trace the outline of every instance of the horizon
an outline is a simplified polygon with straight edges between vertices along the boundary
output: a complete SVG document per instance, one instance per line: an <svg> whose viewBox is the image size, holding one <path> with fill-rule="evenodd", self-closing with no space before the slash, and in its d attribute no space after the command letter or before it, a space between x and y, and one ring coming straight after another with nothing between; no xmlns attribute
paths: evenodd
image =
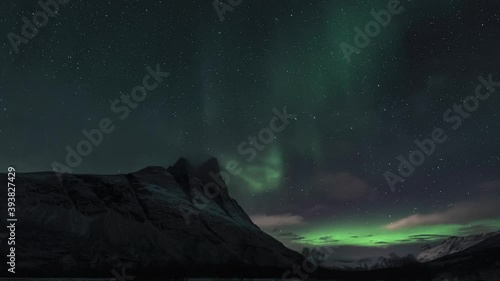
<svg viewBox="0 0 500 281"><path fill-rule="evenodd" d="M298 234L291 233L290 227L278 228L274 228L268 225L269 222L260 222L263 218L259 215L249 216L252 221L265 232L284 244L287 247L300 253L303 253L304 249L320 249L325 247L335 250L331 254L329 260L350 260L354 261L366 258L382 257L386 257L390 254L394 253L400 256L410 255L417 256L421 251L422 246L429 245L434 246L438 245L448 239L455 237L463 237L487 233L500 231L500 222L494 219L482 221L483 226L489 223L493 226L489 228L478 228L474 226L466 226L458 224L452 225L448 225L449 229L441 233L429 233L429 230L433 231L433 227L418 231L404 229L403 234L393 233L391 234L404 235L392 243L377 243L376 239L379 236L382 238L387 237L391 230L387 228L388 224L381 223L372 225L367 227L369 234L359 235L364 230L357 230L351 227L347 227L349 234L335 242L323 238L327 236L339 237L339 231L335 230L336 226L332 227L332 230L322 234L316 235L319 238L308 239L298 243L293 241L304 234L299 230L306 228L302 224L298 229ZM196 174L200 167L215 160L220 167L217 157L209 157L204 161L193 163L185 157L181 157L169 166L146 166L139 170L115 174L90 174L100 176L117 176L136 173L151 168L160 168L166 171L182 161L182 165L186 165L192 168L192 172ZM228 172L222 170L212 171L224 181L225 177L229 176ZM383 227L385 232L379 235L372 235L379 227ZM349 237L358 238L369 237L362 242L356 242L357 239L348 239L351 241L346 242ZM34 173L54 173L54 171L42 171L38 172L21 172L25 174ZM230 185L226 187L231 196L231 189L235 188ZM66 174L71 175L84 176L89 174ZM412 237L419 237L415 239L400 239ZM471 228L471 230L464 232L466 228ZM410 237L404 237L405 233ZM220 175L225 172L225 176ZM208 199L212 202L214 199Z"/></svg>

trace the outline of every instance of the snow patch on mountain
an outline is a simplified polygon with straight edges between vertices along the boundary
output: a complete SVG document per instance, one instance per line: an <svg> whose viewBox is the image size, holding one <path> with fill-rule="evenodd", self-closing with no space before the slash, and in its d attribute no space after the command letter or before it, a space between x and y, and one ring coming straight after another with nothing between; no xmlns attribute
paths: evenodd
<svg viewBox="0 0 500 281"><path fill-rule="evenodd" d="M500 232L491 232L485 233L472 235L461 237L456 236L450 237L445 240L438 246L424 249L418 256L417 259L420 262L426 262L430 261L449 255L463 251L476 245L495 235L500 235Z"/></svg>

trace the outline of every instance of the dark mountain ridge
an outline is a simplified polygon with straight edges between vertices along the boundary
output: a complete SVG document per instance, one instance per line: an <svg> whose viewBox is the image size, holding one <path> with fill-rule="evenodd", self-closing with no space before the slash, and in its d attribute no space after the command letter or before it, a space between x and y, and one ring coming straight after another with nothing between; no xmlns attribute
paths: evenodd
<svg viewBox="0 0 500 281"><path fill-rule="evenodd" d="M60 183L56 174L52 172L20 173L16 175L16 204L18 221L16 225L16 277L110 277L113 268L119 272L126 267L127 273L143 277L208 276L226 276L259 275L259 271L266 275L279 276L293 265L302 261L301 255L287 248L256 226L235 200L231 198L222 178L211 176L220 172L217 160L211 159L199 167L192 167L186 159L181 158L172 166L167 169L160 167L148 167L133 173L118 175L98 175L64 174ZM205 191L203 186L210 184L224 185L214 198L203 202L202 209L198 203ZM183 210L191 210L188 221L183 214ZM7 175L0 175L6 181Z"/></svg>

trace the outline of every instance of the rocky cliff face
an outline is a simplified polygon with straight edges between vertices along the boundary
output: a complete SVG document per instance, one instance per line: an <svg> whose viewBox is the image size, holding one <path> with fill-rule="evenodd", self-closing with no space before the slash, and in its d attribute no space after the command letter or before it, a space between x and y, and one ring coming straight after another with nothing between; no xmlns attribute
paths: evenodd
<svg viewBox="0 0 500 281"><path fill-rule="evenodd" d="M111 269L127 267L127 272L145 272L160 271L164 273L173 271L191 275L223 268L250 270L261 268L271 269L277 272L290 268L292 264L301 262L302 257L259 229L250 219L236 201L230 197L226 187L201 210L193 204L196 195L203 192L203 186L211 182L221 182L210 176L209 172L219 173L217 162L214 158L195 170L185 159L180 159L175 165L167 169L160 167L149 167L133 173L120 175L64 175L61 183L53 172L16 174L17 238L17 268L28 275L75 276L109 275ZM181 205L198 213L189 217L189 224L182 214ZM7 179L6 175L0 174L1 179Z"/></svg>

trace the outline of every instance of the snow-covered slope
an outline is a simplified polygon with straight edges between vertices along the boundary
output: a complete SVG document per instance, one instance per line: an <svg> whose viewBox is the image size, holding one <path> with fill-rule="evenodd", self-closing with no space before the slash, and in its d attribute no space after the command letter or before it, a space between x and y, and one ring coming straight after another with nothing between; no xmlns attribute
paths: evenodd
<svg viewBox="0 0 500 281"><path fill-rule="evenodd" d="M495 236L500 235L500 232L489 232L491 233L486 233L466 236L462 237L453 236L443 241L440 245L424 250L418 255L417 260L420 262L426 262L434 260L442 257L460 252L470 248L486 240Z"/></svg>

